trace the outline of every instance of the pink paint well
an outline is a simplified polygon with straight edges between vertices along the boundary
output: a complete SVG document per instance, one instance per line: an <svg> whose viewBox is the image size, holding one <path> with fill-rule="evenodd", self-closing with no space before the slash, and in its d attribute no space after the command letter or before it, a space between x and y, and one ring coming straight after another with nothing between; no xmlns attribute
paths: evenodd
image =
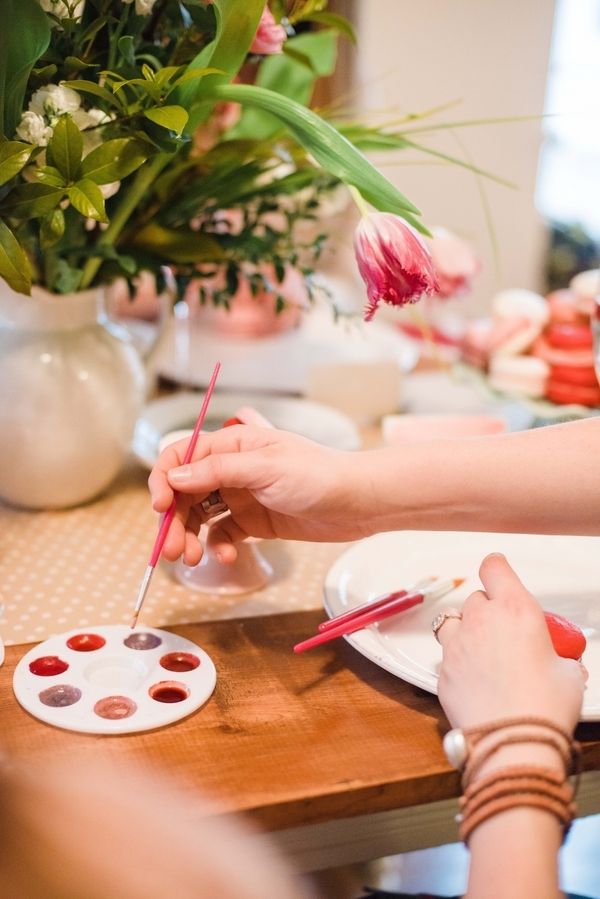
<svg viewBox="0 0 600 899"><path fill-rule="evenodd" d="M130 717L136 712L137 706L135 702L127 697L119 695L115 695L102 698L94 706L94 713L102 718L110 720L118 720Z"/></svg>
<svg viewBox="0 0 600 899"><path fill-rule="evenodd" d="M185 672L194 670L200 666L200 659L195 655L191 653L181 652L172 652L163 656L160 660L160 665L167 670L175 672Z"/></svg>
<svg viewBox="0 0 600 899"><path fill-rule="evenodd" d="M88 652L95 651L101 648L105 645L106 641L101 635L85 633L75 635L67 640L67 646L74 651L83 652Z"/></svg>
<svg viewBox="0 0 600 899"><path fill-rule="evenodd" d="M183 701L188 698L190 692L187 686L179 682L173 681L161 681L150 687L149 692L150 697L156 701L164 703L175 703Z"/></svg>
<svg viewBox="0 0 600 899"><path fill-rule="evenodd" d="M32 674L39 676L52 676L64 673L69 668L68 664L56 656L45 656L34 660L29 665L29 669Z"/></svg>

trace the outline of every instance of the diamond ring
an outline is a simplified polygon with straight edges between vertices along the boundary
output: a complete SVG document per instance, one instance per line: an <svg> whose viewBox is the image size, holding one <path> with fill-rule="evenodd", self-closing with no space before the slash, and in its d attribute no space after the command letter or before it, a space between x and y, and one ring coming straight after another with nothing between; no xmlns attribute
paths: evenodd
<svg viewBox="0 0 600 899"><path fill-rule="evenodd" d="M446 621L451 618L461 620L462 618L462 613L453 609L449 609L440 613L432 620L431 625L432 631L438 642L440 643L438 633Z"/></svg>

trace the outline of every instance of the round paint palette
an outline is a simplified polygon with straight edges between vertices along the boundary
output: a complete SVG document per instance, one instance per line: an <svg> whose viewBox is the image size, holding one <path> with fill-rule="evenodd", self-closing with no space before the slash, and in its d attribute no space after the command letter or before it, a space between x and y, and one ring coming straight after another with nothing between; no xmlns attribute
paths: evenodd
<svg viewBox="0 0 600 899"><path fill-rule="evenodd" d="M127 625L109 625L86 630L76 630L52 637L32 649L19 661L14 672L13 687L16 698L25 709L40 720L57 727L80 732L102 734L123 734L163 727L185 717L197 709L212 695L216 682L216 670L210 656L194 643L170 632L151 628L130 629Z"/></svg>

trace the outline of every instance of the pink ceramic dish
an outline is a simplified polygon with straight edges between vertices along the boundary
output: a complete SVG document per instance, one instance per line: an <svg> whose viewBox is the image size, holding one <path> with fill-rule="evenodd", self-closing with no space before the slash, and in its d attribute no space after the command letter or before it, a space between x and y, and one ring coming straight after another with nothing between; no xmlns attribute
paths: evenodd
<svg viewBox="0 0 600 899"><path fill-rule="evenodd" d="M496 434L506 432L506 423L502 418L494 416L474 414L470 415L447 415L443 414L425 415L387 415L382 420L382 431L385 444L390 445L398 445L408 442L481 436Z"/></svg>

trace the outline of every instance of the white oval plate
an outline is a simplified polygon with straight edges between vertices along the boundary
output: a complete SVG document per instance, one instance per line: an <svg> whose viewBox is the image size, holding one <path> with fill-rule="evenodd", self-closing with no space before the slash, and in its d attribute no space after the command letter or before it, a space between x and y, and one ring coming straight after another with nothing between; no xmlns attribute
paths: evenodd
<svg viewBox="0 0 600 899"><path fill-rule="evenodd" d="M213 394L205 423L205 430L216 430L242 406L252 406L278 428L298 433L319 443L341 450L356 450L360 448L361 441L357 428L349 418L336 409L307 400L296 398L276 398L247 393ZM132 447L133 453L140 462L150 469L155 463L161 438L169 432L194 427L203 398L203 393L182 392L150 403L146 406L136 424Z"/></svg>
<svg viewBox="0 0 600 899"><path fill-rule="evenodd" d="M451 532L415 532L407 531L375 535L353 545L333 565L325 578L324 593L326 611L332 617L368 600L429 575L467 578L462 586L442 599L423 605L347 637L348 642L369 659L402 679L435 694L442 651L431 632L431 620L446 606L460 606L472 591L479 588L478 568L484 556L491 552L503 552L524 583L546 609L566 616L582 628L588 641L583 660L590 673L582 712L582 721L600 721L600 538Z"/></svg>

